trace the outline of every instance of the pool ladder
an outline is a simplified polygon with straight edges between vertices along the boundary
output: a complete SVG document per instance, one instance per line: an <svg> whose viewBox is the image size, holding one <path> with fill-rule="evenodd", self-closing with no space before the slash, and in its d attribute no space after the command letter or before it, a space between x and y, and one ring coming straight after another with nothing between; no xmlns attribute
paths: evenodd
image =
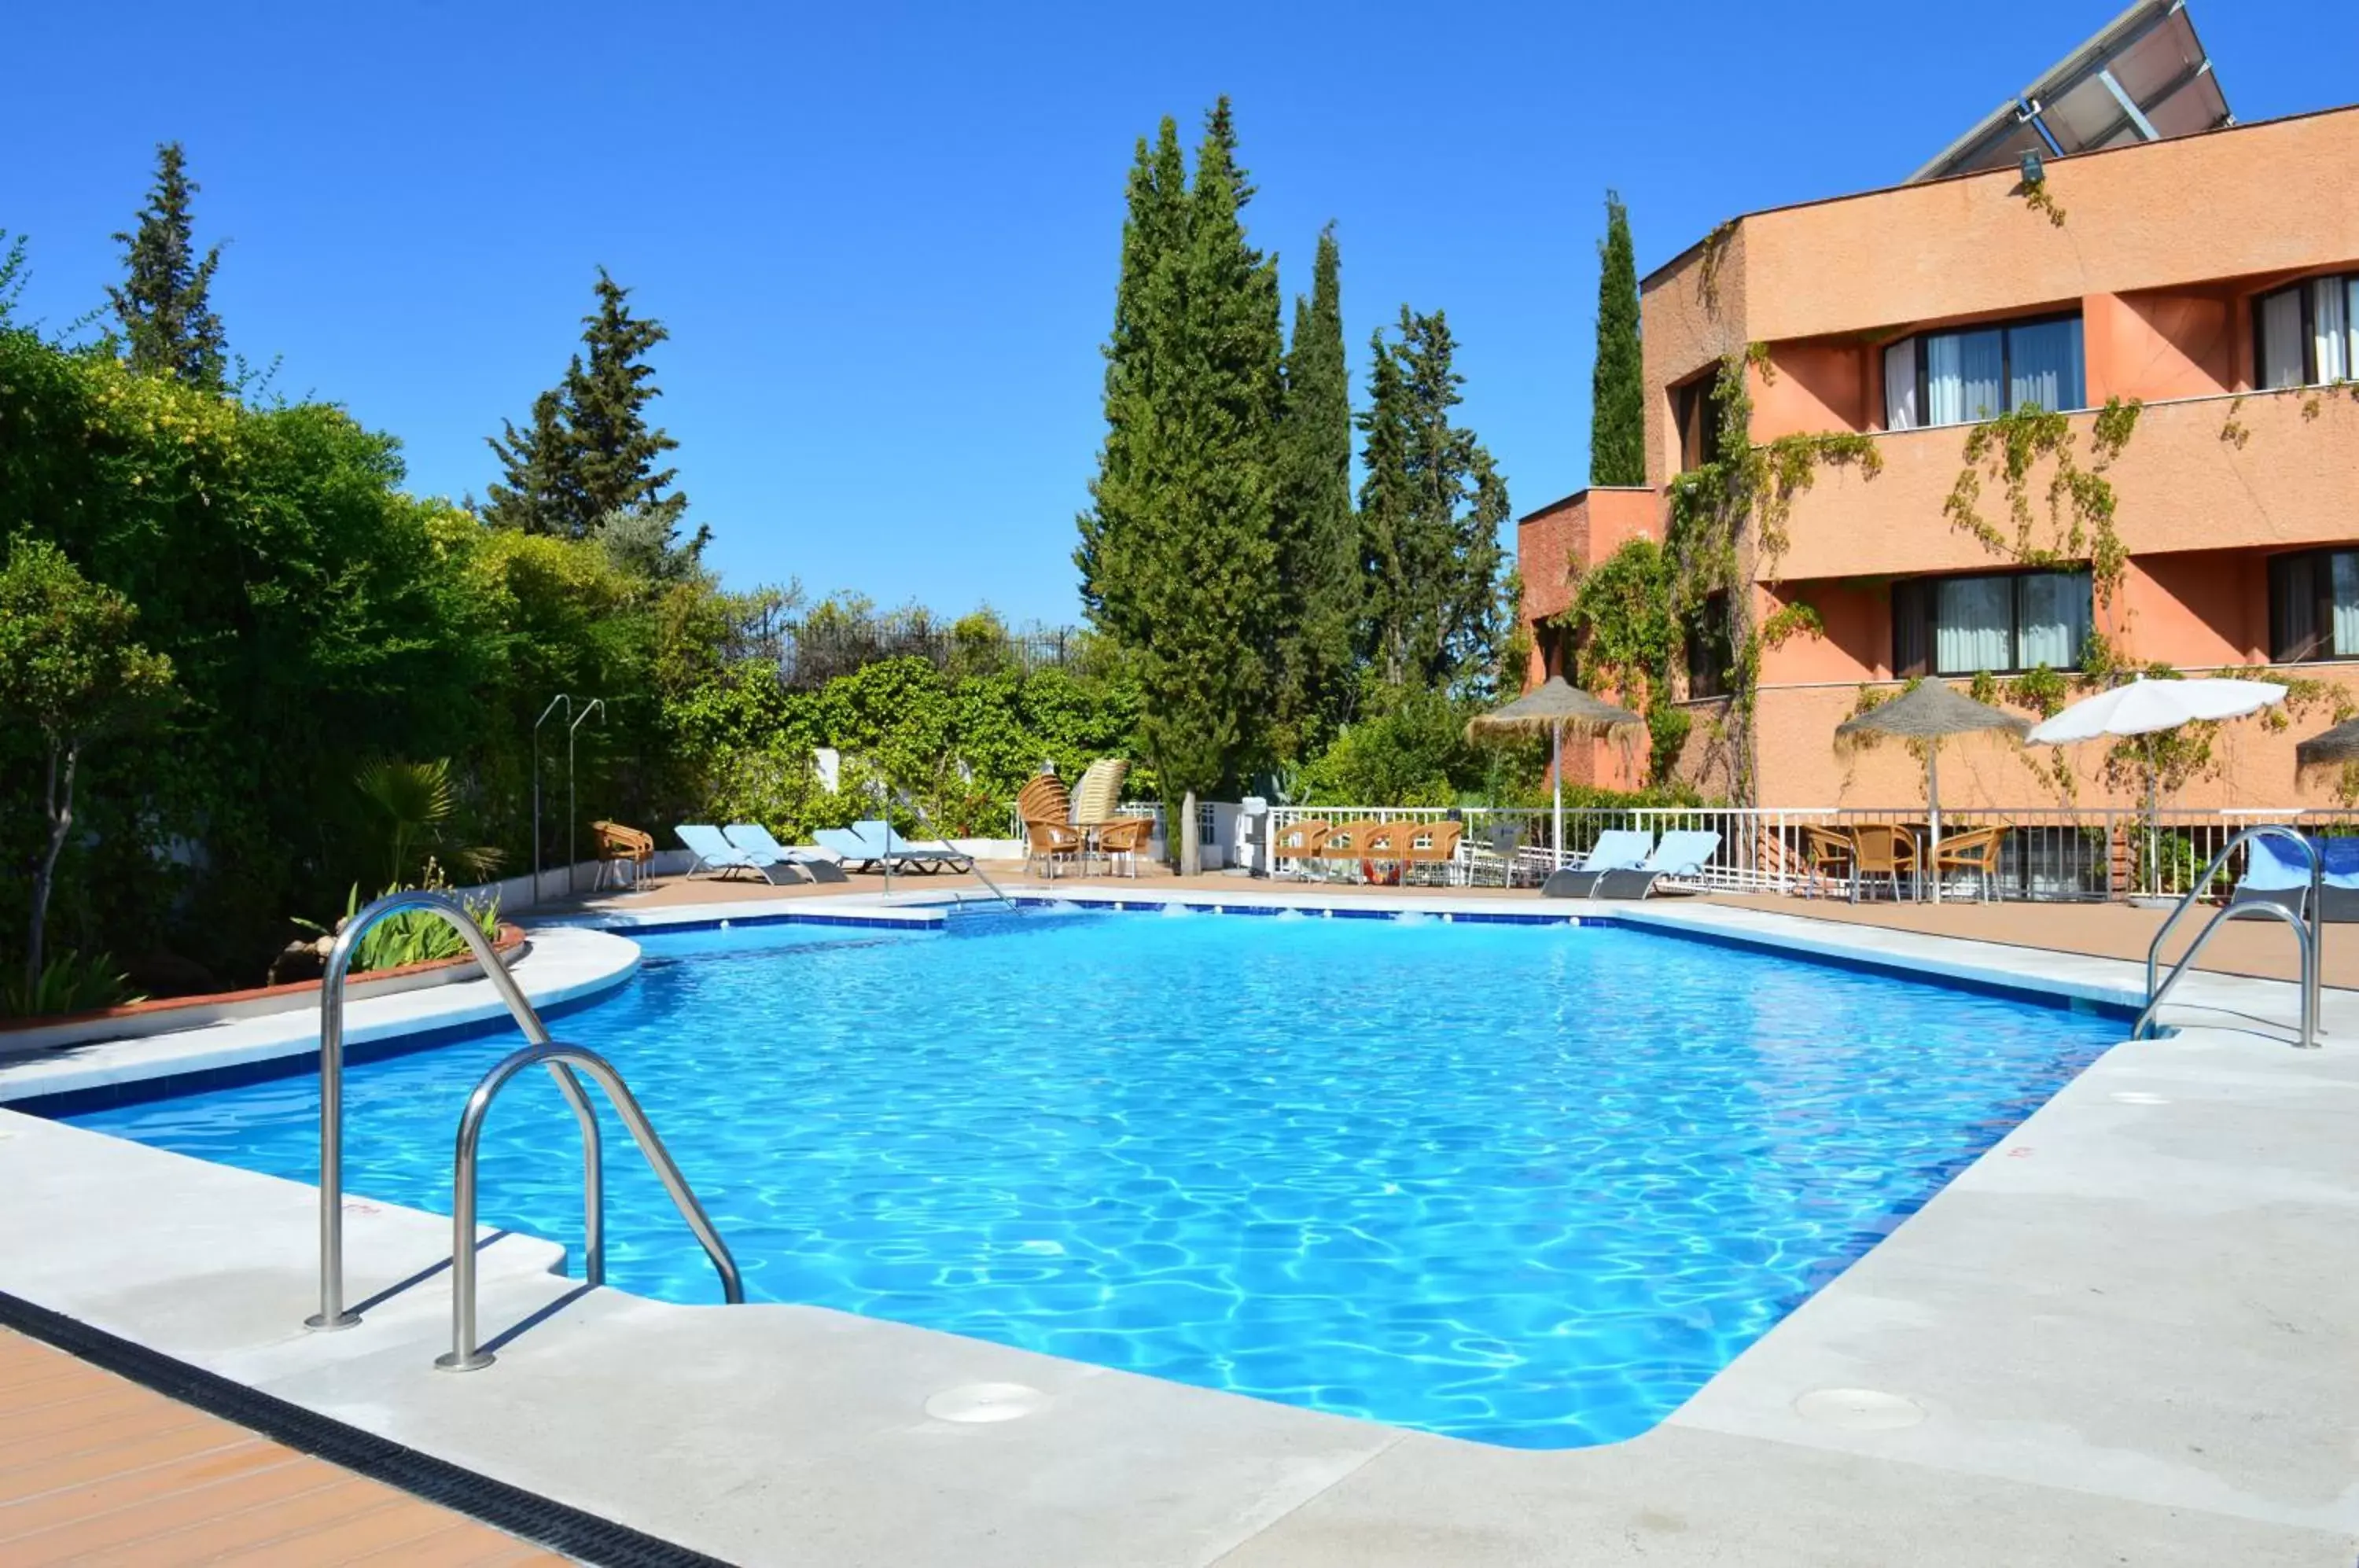
<svg viewBox="0 0 2359 1568"><path fill-rule="evenodd" d="M2149 1039L2160 1006L2223 922L2254 914L2281 920L2293 930L2299 951L2299 1047L2318 1049L2322 955L2322 855L2318 846L2291 826L2262 823L2234 834L2197 877L2152 940L2147 960L2147 1002L2134 1027L2132 1040ZM2234 851L2248 841L2264 837L2284 838L2299 845L2309 859L2310 877L2304 913L2267 899L2224 904L2212 913L2188 951L2157 985L2160 950L2175 926L2201 898Z"/></svg>
<svg viewBox="0 0 2359 1568"><path fill-rule="evenodd" d="M618 1072L600 1056L581 1047L555 1041L465 905L443 893L414 890L386 895L356 912L338 935L327 959L321 1000L320 1312L305 1321L314 1330L345 1329L360 1320L343 1301L342 1156L342 1094L344 990L349 969L363 934L387 917L408 912L434 913L456 929L529 1043L495 1066L471 1094L461 1118L455 1144L452 1260L453 1348L435 1363L445 1370L470 1371L491 1364L495 1356L476 1345L475 1203L480 1131L493 1102L508 1082L534 1064L546 1066L576 1117L582 1138L584 1181L583 1280L589 1287L603 1284L604 1271L603 1151L596 1115L575 1068L598 1082L720 1275L725 1301L743 1302L742 1280L732 1256Z"/></svg>

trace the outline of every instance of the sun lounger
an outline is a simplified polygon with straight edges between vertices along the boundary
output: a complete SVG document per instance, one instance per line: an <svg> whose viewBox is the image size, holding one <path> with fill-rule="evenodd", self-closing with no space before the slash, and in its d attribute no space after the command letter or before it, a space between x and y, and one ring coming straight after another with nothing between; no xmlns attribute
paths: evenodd
<svg viewBox="0 0 2359 1568"><path fill-rule="evenodd" d="M812 836L819 846L835 852L844 862L858 867L875 868L889 863L897 868L918 868L931 872L946 867L954 871L972 870L973 860L945 844L929 847L911 845L882 820L864 820L841 830L818 830Z"/></svg>
<svg viewBox="0 0 2359 1568"><path fill-rule="evenodd" d="M1659 845L1637 868L1606 871L1593 890L1593 897L1608 899L1640 899L1653 896L1658 884L1666 877L1698 877L1722 844L1722 834L1712 831L1673 831L1665 833Z"/></svg>
<svg viewBox="0 0 2359 1568"><path fill-rule="evenodd" d="M2310 858L2293 844L2275 835L2250 840L2245 873L2230 896L2230 907L2261 901L2273 902L2306 916L2310 871ZM2323 923L2359 923L2359 837L2314 840L2325 856L2321 918ZM2231 919L2253 917L2232 915Z"/></svg>
<svg viewBox="0 0 2359 1568"><path fill-rule="evenodd" d="M774 885L788 885L810 879L800 867L777 856L756 854L732 844L717 827L706 823L676 826L675 833L694 856L687 875L692 877L701 871L711 872L717 877L726 877L732 871L749 871Z"/></svg>
<svg viewBox="0 0 2359 1568"><path fill-rule="evenodd" d="M1578 867L1562 867L1550 874L1541 888L1542 897L1557 898L1593 897L1601 881L1610 873L1634 870L1646 862L1654 846L1654 834L1647 830L1605 830Z"/></svg>
<svg viewBox="0 0 2359 1568"><path fill-rule="evenodd" d="M734 823L724 826L722 832L731 845L758 857L766 855L796 867L814 883L841 883L847 880L836 853L821 847L780 845L766 827L753 823Z"/></svg>

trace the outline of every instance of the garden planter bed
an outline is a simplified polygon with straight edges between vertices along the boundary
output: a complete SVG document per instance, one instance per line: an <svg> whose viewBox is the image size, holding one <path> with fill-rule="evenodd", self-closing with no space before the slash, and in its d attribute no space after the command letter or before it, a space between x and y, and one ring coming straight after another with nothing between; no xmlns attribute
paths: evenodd
<svg viewBox="0 0 2359 1568"><path fill-rule="evenodd" d="M0 1055L160 1034L315 1006L322 982L310 980L236 991L149 1000L70 1015L0 1021ZM347 990L353 996L384 996L474 978L481 971L472 954L351 976ZM522 928L503 921L495 948L505 964L513 967L529 945Z"/></svg>

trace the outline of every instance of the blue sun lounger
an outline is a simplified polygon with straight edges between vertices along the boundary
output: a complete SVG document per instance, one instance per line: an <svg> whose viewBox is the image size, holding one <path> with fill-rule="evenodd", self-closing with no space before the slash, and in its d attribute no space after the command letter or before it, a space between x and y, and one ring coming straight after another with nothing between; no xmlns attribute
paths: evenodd
<svg viewBox="0 0 2359 1568"><path fill-rule="evenodd" d="M2310 858L2285 839L2272 835L2250 840L2245 871L2229 898L2231 907L2262 901L2276 903L2306 917L2310 872ZM2315 912L2322 923L2359 923L2359 838L2337 837L2312 841L2325 856L2321 909Z"/></svg>
<svg viewBox="0 0 2359 1568"><path fill-rule="evenodd" d="M734 823L724 826L722 833L732 846L761 859L765 856L799 870L810 882L839 883L847 880L836 854L824 848L781 845L766 827L754 823Z"/></svg>
<svg viewBox="0 0 2359 1568"><path fill-rule="evenodd" d="M1658 882L1667 877L1698 877L1722 844L1722 834L1714 831L1685 830L1666 832L1658 846L1640 865L1633 868L1609 870L1603 875L1591 896L1609 899L1640 899L1653 896Z"/></svg>
<svg viewBox="0 0 2359 1568"><path fill-rule="evenodd" d="M778 856L753 852L732 844L717 827L708 824L676 825L674 833L694 857L687 874L690 878L704 870L724 879L731 871L749 871L774 885L787 885L810 879L799 867Z"/></svg>
<svg viewBox="0 0 2359 1568"><path fill-rule="evenodd" d="M1578 867L1560 867L1549 875L1540 890L1543 897L1556 898L1593 897L1607 874L1638 868L1654 849L1655 838L1650 831L1614 829L1603 831Z"/></svg>

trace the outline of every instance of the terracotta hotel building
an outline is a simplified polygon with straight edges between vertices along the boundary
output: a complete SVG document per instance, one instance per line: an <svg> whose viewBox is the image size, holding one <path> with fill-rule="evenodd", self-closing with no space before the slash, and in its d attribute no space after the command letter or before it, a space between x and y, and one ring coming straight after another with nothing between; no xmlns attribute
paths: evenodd
<svg viewBox="0 0 2359 1568"><path fill-rule="evenodd" d="M1870 689L1910 679L2074 669L2093 628L2126 659L2197 671L2263 665L2359 691L2359 107L2235 125L2183 4L2147 0L1903 185L1739 217L1642 281L1647 486L1582 491L1520 519L1518 547L1537 647L1532 679L1571 671L1573 649L1548 619L1569 606L1579 575L1633 537L1663 538L1673 476L1712 457L1710 388L1725 355L1765 344L1768 368L1750 373L1754 441L1813 431L1864 432L1883 460L1875 476L1826 465L1792 505L1782 558L1750 564L1756 625L1795 601L1811 605L1825 629L1763 651L1755 730L1758 804L1891 806L1921 799L1921 766L1897 746L1839 755L1832 733ZM1944 512L1973 422L2032 403L2069 413L2083 467L2098 411L2113 397L2143 403L2133 435L2107 471L2127 565L2107 604L2085 562L2029 571L1957 528ZM2296 779L2292 744L2332 721L2321 711L2278 733L2252 721L2223 729L2221 768L2183 791L2184 806L2324 803L2334 781ZM2007 746L1962 746L1943 761L1945 804L2055 805L2058 789ZM1710 649L1691 647L1685 695L1697 718L1683 769L1717 794L1705 737L1726 680ZM1567 777L1627 786L1644 760L1628 746L1602 743L1567 762ZM1979 512L2012 533L2002 488L1985 476ZM2087 748L2077 801L2106 802ZM2032 475L2038 539L2048 537L2044 466ZM2035 171L2063 223L2027 201Z"/></svg>

